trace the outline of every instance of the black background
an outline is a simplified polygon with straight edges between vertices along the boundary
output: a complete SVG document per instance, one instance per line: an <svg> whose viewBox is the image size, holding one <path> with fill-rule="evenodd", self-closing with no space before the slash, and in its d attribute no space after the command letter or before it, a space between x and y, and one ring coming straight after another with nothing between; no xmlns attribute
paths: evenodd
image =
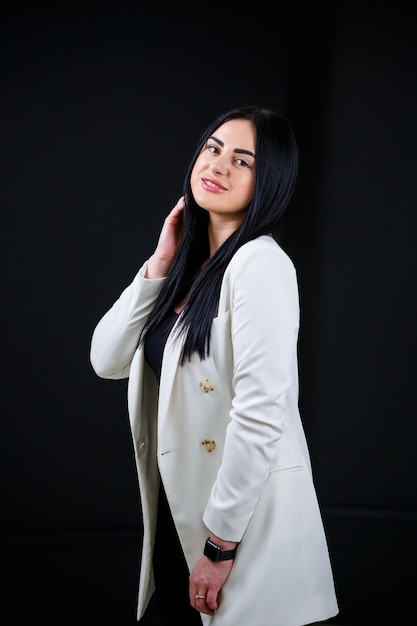
<svg viewBox="0 0 417 626"><path fill-rule="evenodd" d="M135 624L141 529L140 502L126 410L126 381L104 381L95 376L89 361L89 345L94 325L132 278L155 244L162 220L180 195L186 167L201 131L216 115L238 104L255 102L284 110L295 128L301 152L300 179L295 201L285 221L283 243L298 269L302 315L300 342L301 406L333 562L341 612L334 623L357 625L407 621L415 595L416 519L416 253L417 163L416 32L411 3L340 2L304 6L300 3L213 4L124 2L44 6L16 2L3 5L1 25L1 201L2 303L1 518L2 613L12 625L38 618L44 623Z"/></svg>

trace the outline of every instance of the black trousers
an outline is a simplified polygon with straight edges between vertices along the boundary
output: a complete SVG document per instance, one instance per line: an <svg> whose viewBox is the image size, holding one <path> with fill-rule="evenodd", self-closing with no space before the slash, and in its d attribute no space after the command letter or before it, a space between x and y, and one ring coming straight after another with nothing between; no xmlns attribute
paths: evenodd
<svg viewBox="0 0 417 626"><path fill-rule="evenodd" d="M157 616L155 626L171 626L175 620L183 626L202 626L200 613L191 607L189 599L189 571L172 517L161 480L158 505L158 512L153 562L156 590L149 609ZM145 614L143 621L149 620L149 615Z"/></svg>

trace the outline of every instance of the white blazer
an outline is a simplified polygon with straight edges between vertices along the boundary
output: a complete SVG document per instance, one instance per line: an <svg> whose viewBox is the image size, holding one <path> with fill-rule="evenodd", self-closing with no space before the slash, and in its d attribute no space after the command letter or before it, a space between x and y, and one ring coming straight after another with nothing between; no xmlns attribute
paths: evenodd
<svg viewBox="0 0 417 626"><path fill-rule="evenodd" d="M298 407L298 379L297 346L299 326L299 299L296 273L291 260L271 236L262 236L240 247L224 273L217 314L212 325L210 356L203 361L196 355L183 366L179 365L182 341L171 331L164 350L159 388L142 348L138 349L138 337L164 281L144 278L146 263L94 329L91 347L91 363L98 376L113 379L128 378L128 408L137 466L144 527L137 618L142 617L154 589L152 558L160 475L190 571L201 556L205 541L210 532L224 539L240 542L232 570L223 587L220 606L213 617L202 615L204 626L299 626L327 619L339 613L326 539L313 481L309 454Z"/></svg>

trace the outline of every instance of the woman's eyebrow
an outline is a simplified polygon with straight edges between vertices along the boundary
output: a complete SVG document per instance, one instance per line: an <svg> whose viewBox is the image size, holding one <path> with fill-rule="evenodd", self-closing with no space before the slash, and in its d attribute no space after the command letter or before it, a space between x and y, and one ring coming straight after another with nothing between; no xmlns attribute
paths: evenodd
<svg viewBox="0 0 417 626"><path fill-rule="evenodd" d="M254 153L251 151L243 149L238 149L238 148L233 151L236 153L243 154L247 154L255 158L255 153Z"/></svg>
<svg viewBox="0 0 417 626"><path fill-rule="evenodd" d="M233 152L241 154L247 154L255 158L255 154L251 151L237 148L233 150ZM224 147L224 142L214 136L210 136L207 140L212 140L214 141L222 147Z"/></svg>

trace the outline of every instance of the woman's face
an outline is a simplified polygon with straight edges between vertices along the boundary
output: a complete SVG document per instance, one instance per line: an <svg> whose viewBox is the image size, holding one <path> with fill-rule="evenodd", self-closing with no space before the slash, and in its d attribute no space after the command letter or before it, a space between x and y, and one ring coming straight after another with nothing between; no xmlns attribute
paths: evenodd
<svg viewBox="0 0 417 626"><path fill-rule="evenodd" d="M191 187L194 198L198 205L210 213L210 218L223 222L231 220L239 225L243 220L247 208L254 195L255 185L255 155L256 133L253 123L248 120L237 119L227 121L214 132L205 145L194 165L191 176Z"/></svg>

